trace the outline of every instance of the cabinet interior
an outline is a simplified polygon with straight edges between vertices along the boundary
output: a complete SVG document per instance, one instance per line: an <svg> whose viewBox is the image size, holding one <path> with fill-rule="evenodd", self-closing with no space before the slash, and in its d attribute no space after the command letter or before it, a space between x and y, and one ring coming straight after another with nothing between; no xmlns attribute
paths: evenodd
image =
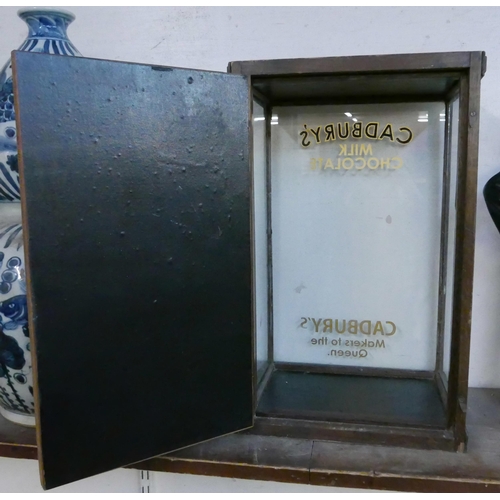
<svg viewBox="0 0 500 500"><path fill-rule="evenodd" d="M254 269L257 378L256 393L256 414L266 429L266 419L294 422L316 421L315 436L323 436L320 422L369 425L441 430L444 435L450 421L448 384L452 330L458 164L459 94L460 76L459 72L253 76L254 198Z"/></svg>

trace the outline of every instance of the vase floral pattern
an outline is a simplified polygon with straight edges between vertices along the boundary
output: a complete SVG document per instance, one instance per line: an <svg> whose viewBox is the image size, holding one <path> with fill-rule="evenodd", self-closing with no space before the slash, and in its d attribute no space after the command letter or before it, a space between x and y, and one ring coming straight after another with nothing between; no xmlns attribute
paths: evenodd
<svg viewBox="0 0 500 500"><path fill-rule="evenodd" d="M0 413L7 417L28 424L28 420L22 416L32 416L34 412L34 406L31 359L26 296L26 287L21 219L21 207L19 203L1 203L0 208Z"/></svg>
<svg viewBox="0 0 500 500"><path fill-rule="evenodd" d="M0 72L0 201L20 201L19 176L17 164L16 131L13 86L11 61L9 59ZM74 19L73 15L64 11L35 8L36 9L23 9L18 12L19 16L28 24L29 30L28 36L18 50L32 52L39 52L72 56L77 56L81 55L68 38L66 33L67 27Z"/></svg>
<svg viewBox="0 0 500 500"><path fill-rule="evenodd" d="M27 309L22 232L16 125L14 104L15 100L12 75L12 65L10 59L0 71L0 413L9 420L26 425L34 425L34 404L31 359ZM18 50L72 56L81 55L68 38L66 32L68 25L75 19L71 13L58 9L33 8L20 10L17 15L27 23L29 30L28 36Z"/></svg>

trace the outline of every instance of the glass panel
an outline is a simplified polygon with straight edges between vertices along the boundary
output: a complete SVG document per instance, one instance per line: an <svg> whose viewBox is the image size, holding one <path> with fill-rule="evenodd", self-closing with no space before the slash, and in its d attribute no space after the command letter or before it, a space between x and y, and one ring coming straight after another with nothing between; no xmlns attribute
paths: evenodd
<svg viewBox="0 0 500 500"><path fill-rule="evenodd" d="M443 370L447 378L449 375L451 344L452 314L453 297L455 245L456 221L456 197L457 181L458 159L458 140L459 118L459 100L457 99L450 105L450 177L448 219L447 260L446 269L447 269L444 294L445 295L444 334L443 359Z"/></svg>
<svg viewBox="0 0 500 500"><path fill-rule="evenodd" d="M267 180L266 157L266 128L264 108L254 101L253 106L253 144L254 166L254 184L253 188L254 200L254 270L256 349L257 377L259 381L264 373L268 363L268 262L267 227L268 223L267 214Z"/></svg>
<svg viewBox="0 0 500 500"><path fill-rule="evenodd" d="M420 103L275 107L271 124L272 177L273 285L274 356L276 362L421 370L434 370L436 361L444 137L444 103Z"/></svg>

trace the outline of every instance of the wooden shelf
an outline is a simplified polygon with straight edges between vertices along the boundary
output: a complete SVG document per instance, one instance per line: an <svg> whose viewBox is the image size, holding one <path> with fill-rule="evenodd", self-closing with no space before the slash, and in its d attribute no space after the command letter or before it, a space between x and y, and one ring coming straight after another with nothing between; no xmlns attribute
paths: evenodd
<svg viewBox="0 0 500 500"><path fill-rule="evenodd" d="M467 453L412 449L254 435L250 432L234 434L128 466L137 469L227 477L343 487L404 491L433 492L500 492L500 389L469 389L468 429L469 439ZM35 431L12 424L0 418L0 456L36 459Z"/></svg>
<svg viewBox="0 0 500 500"><path fill-rule="evenodd" d="M17 458L37 459L36 432L34 428L25 427L17 424L12 423L4 418L0 414L0 456L6 457Z"/></svg>
<svg viewBox="0 0 500 500"><path fill-rule="evenodd" d="M274 437L253 435L249 432L231 435L133 465L134 468L170 472L196 474L330 486L387 490L429 492L500 492L500 389L469 389L468 429L469 439L467 453L414 449Z"/></svg>

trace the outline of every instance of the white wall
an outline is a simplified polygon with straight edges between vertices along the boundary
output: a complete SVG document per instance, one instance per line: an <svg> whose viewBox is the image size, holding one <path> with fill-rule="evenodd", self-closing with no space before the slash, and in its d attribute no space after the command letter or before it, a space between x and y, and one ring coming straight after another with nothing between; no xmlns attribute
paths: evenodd
<svg viewBox="0 0 500 500"><path fill-rule="evenodd" d="M43 490L40 484L38 468L38 462L34 460L0 458L0 493L41 493ZM50 492L113 492L117 493L136 492L140 492L140 478L138 470L126 469L119 469L107 473L98 475L72 484L50 490Z"/></svg>
<svg viewBox="0 0 500 500"><path fill-rule="evenodd" d="M429 8L364 7L300 8L183 8L161 7L150 8L68 7L78 17L69 30L70 38L84 56L91 57L224 71L231 60L312 57L346 55L485 50L488 57L488 69L482 85L478 205L470 383L478 387L500 387L500 241L500 237L489 218L481 192L485 182L500 169L500 95L496 89L500 80L500 8L449 7ZM0 12L0 61L7 59L11 51L21 44L27 32L24 23L16 17L17 7L1 7ZM0 490L5 485L4 460L0 469ZM109 475L116 491L124 484Z"/></svg>

